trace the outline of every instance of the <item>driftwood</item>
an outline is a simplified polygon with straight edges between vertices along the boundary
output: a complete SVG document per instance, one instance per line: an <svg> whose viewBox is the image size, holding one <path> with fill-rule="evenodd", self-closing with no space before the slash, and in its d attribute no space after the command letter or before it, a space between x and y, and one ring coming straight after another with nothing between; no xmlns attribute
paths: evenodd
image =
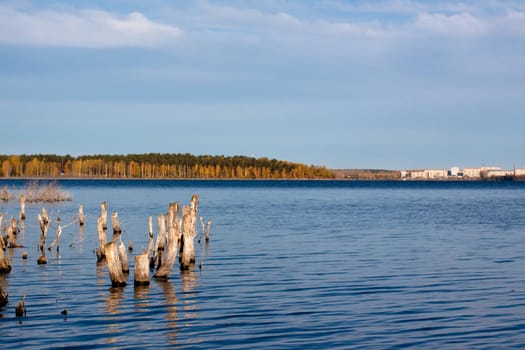
<svg viewBox="0 0 525 350"><path fill-rule="evenodd" d="M21 220L25 220L26 216L25 209L25 205L26 199L24 194L21 194L19 198L20 204L20 218Z"/></svg>
<svg viewBox="0 0 525 350"><path fill-rule="evenodd" d="M134 285L150 285L149 260L149 255L147 251L141 254L134 257Z"/></svg>
<svg viewBox="0 0 525 350"><path fill-rule="evenodd" d="M78 217L79 225L82 226L84 225L85 215L84 216L83 206L81 203L79 206L78 213Z"/></svg>
<svg viewBox="0 0 525 350"><path fill-rule="evenodd" d="M106 260L109 273L113 288L114 287L122 287L126 285L126 279L122 269L121 261L120 261L116 246L114 242L109 242L111 243L106 243L104 247Z"/></svg>
<svg viewBox="0 0 525 350"><path fill-rule="evenodd" d="M183 219L182 252L180 268L182 270L188 270L195 261L194 239L196 235L196 229L197 215L199 196L195 194L191 197L190 206L183 206Z"/></svg>
<svg viewBox="0 0 525 350"><path fill-rule="evenodd" d="M177 257L178 243L178 236L177 232L178 230L177 219L179 207L179 203L170 203L169 207L167 220L168 228L166 238L166 246L165 257L162 262L158 269L154 275L155 279L167 279L172 269Z"/></svg>

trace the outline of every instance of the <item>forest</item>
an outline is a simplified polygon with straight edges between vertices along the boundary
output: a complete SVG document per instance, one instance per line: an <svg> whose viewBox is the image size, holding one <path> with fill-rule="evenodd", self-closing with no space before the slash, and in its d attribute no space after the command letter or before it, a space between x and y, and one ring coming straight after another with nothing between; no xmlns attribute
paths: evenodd
<svg viewBox="0 0 525 350"><path fill-rule="evenodd" d="M273 159L242 156L225 156L199 155L172 153L150 153L146 154L110 155L84 155L80 156L44 154L23 155L0 155L0 177L54 178L61 177L84 178L149 179L331 179L335 177L332 171L323 166L308 165L286 161Z"/></svg>

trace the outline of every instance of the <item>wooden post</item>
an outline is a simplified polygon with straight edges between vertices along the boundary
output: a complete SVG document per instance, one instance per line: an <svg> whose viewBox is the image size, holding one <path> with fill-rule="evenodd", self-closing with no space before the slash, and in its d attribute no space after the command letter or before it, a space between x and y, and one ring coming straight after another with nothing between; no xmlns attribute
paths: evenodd
<svg viewBox="0 0 525 350"><path fill-rule="evenodd" d="M146 252L141 254L134 257L134 285L150 285L149 266L149 256L148 252Z"/></svg>
<svg viewBox="0 0 525 350"><path fill-rule="evenodd" d="M122 270L123 273L129 273L129 266L127 256L127 251L125 246L123 242L121 241L118 246L119 252L119 257L121 262Z"/></svg>
<svg viewBox="0 0 525 350"><path fill-rule="evenodd" d="M111 243L106 243L104 247L107 264L108 269L113 288L114 287L122 287L126 285L126 279L124 274L122 270L122 266L120 261L118 252L114 242L109 242Z"/></svg>
<svg viewBox="0 0 525 350"><path fill-rule="evenodd" d="M26 202L25 195L23 194L21 194L19 198L21 210L20 211L20 218L21 220L25 220L26 216L25 209L25 200Z"/></svg>
<svg viewBox="0 0 525 350"><path fill-rule="evenodd" d="M118 214L117 212L113 212L111 219L112 221L113 230L113 234L121 234L122 232L119 222L118 218Z"/></svg>
<svg viewBox="0 0 525 350"><path fill-rule="evenodd" d="M160 266L154 275L155 279L167 279L172 269L175 262L176 262L178 246L177 223L178 210L179 206L178 203L170 203L169 206L167 221L168 225L168 229L166 239L166 248L165 257Z"/></svg>
<svg viewBox="0 0 525 350"><path fill-rule="evenodd" d="M84 225L85 215L84 217L83 205L81 204L80 203L78 211L78 215L79 225L82 226Z"/></svg>

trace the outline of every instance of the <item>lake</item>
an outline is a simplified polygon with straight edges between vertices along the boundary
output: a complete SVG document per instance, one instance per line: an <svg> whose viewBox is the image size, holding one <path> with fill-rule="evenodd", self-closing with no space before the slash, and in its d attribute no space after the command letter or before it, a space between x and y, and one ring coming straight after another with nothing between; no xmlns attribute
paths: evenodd
<svg viewBox="0 0 525 350"><path fill-rule="evenodd" d="M17 240L25 247L6 250L12 261L12 272L0 276L0 283L9 296L9 305L0 308L1 348L190 348L217 349L276 348L280 349L513 348L525 348L525 182L362 182L340 181L189 181L59 180L62 189L72 194L73 201L51 204L28 204L26 220ZM195 241L196 266L183 274L176 263L167 282L152 280L150 286L134 287L133 282L133 257L147 247L148 217L167 212L169 202L188 204L193 193L200 194L199 216L212 220L209 243ZM131 271L126 288L112 288L105 263L98 264L94 250L98 247L96 223L102 201L108 202L108 214L117 211L123 229L122 240L127 244L130 239L135 250L128 253ZM60 250L47 251L48 265L37 265L40 231L36 217L42 206L46 207L54 226L58 217L63 227ZM18 216L19 204L15 200L1 203L5 219ZM73 224L79 204L83 204L87 220L83 228ZM27 316L15 318L14 307L25 296ZM25 180L0 180L0 186L23 188ZM48 244L55 236L52 228L48 234ZM24 251L28 251L28 260L21 259ZM197 230L201 238L202 227L197 223Z"/></svg>

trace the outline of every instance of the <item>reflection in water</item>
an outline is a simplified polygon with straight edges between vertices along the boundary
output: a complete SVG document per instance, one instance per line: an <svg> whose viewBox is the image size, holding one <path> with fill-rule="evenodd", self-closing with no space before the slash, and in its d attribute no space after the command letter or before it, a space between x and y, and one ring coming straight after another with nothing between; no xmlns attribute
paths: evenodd
<svg viewBox="0 0 525 350"><path fill-rule="evenodd" d="M149 300L149 285L135 285L134 288L134 293L135 311L138 312L143 312L147 311L150 305Z"/></svg>
<svg viewBox="0 0 525 350"><path fill-rule="evenodd" d="M184 316L187 319L194 319L198 317L198 314L196 313L197 307L196 300L198 295L195 293L198 282L197 274L195 272L195 268L194 266L188 270L181 271L181 283L185 298L182 302L182 307L185 312Z"/></svg>
<svg viewBox="0 0 525 350"><path fill-rule="evenodd" d="M111 317L118 315L120 306L123 299L124 293L124 287L113 287L109 289L106 301L107 301L107 311L106 316L109 321L114 321L110 323L106 329L107 334L114 335L106 339L105 342L109 344L113 344L118 343L119 339L118 335L121 331L119 326L118 317Z"/></svg>
<svg viewBox="0 0 525 350"><path fill-rule="evenodd" d="M109 289L109 292L106 300L107 302L107 312L114 315L117 314L118 308L120 305L123 298L124 287L113 287Z"/></svg>
<svg viewBox="0 0 525 350"><path fill-rule="evenodd" d="M165 296L167 308L167 312L166 316L167 322L167 331L166 335L168 344L173 345L178 344L177 307L177 299L174 286L169 280L165 281L157 281Z"/></svg>

